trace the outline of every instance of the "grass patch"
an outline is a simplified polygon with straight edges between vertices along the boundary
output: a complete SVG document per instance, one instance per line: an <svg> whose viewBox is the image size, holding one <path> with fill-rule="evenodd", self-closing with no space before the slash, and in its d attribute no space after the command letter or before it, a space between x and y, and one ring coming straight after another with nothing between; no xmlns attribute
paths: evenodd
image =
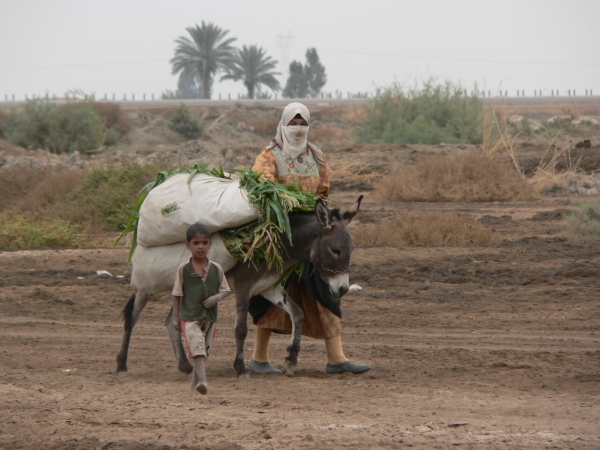
<svg viewBox="0 0 600 450"><path fill-rule="evenodd" d="M432 155L423 157L414 165L406 167L398 173L384 176L376 186L375 191L376 198L382 201L425 201L440 202L463 201L469 202L514 201L526 201L539 199L539 194L523 177L512 170L503 162L496 161L482 153L473 153L456 156Z"/></svg>
<svg viewBox="0 0 600 450"><path fill-rule="evenodd" d="M577 204L566 220L568 235L574 238L595 240L600 239L600 202L596 201L594 202L588 202Z"/></svg>
<svg viewBox="0 0 600 450"><path fill-rule="evenodd" d="M82 232L80 227L61 220L55 220L51 221L27 217L16 213L6 212L0 215L0 248L7 249L24 249L44 247L57 248L79 247L85 239L85 233Z"/></svg>
<svg viewBox="0 0 600 450"><path fill-rule="evenodd" d="M476 88L470 96L461 85L449 82L440 85L429 79L421 89L412 88L406 93L398 84L383 90L367 108L366 118L358 133L358 141L364 143L425 144L438 144L442 142L452 144L464 143L477 144L481 143L483 138L483 101L479 96Z"/></svg>
<svg viewBox="0 0 600 450"><path fill-rule="evenodd" d="M204 126L200 118L196 112L187 107L182 103L179 107L175 108L169 119L170 124L170 128L182 136L188 139L197 139L202 134Z"/></svg>
<svg viewBox="0 0 600 450"><path fill-rule="evenodd" d="M476 221L460 217L454 214L439 212L408 211L400 214L391 219L384 220L376 224L360 225L352 229L353 240L356 245L361 246L436 246L445 245L466 246L473 245L478 246L498 243L501 241L500 237Z"/></svg>

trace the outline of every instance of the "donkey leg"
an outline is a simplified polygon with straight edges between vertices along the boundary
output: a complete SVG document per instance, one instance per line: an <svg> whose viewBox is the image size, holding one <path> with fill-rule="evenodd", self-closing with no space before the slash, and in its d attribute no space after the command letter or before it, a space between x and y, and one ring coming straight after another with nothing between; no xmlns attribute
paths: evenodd
<svg viewBox="0 0 600 450"><path fill-rule="evenodd" d="M188 359L185 352L182 341L181 337L181 333L174 329L172 321L173 309L172 307L165 320L165 324L167 328L171 342L172 343L176 358L178 362L178 370L185 374L189 374L193 372L193 368Z"/></svg>
<svg viewBox="0 0 600 450"><path fill-rule="evenodd" d="M141 291L136 291L129 300L122 312L122 316L124 321L124 330L122 338L120 350L117 356L117 374L124 374L128 371L127 364L128 352L132 331L140 316L142 311L146 305L150 298L150 295Z"/></svg>
<svg viewBox="0 0 600 450"><path fill-rule="evenodd" d="M304 314L301 309L286 293L283 300L283 305L277 304L289 313L292 323L292 333L289 346L287 347L288 355L285 359L284 370L285 375L290 376L294 376L294 371L297 365L299 350L300 352L302 330L304 319Z"/></svg>
<svg viewBox="0 0 600 450"><path fill-rule="evenodd" d="M248 332L247 319L249 303L249 297L236 289L236 320L235 327L236 349L234 364L234 368L237 372L238 378L250 379L250 373L245 365L244 354L244 344Z"/></svg>

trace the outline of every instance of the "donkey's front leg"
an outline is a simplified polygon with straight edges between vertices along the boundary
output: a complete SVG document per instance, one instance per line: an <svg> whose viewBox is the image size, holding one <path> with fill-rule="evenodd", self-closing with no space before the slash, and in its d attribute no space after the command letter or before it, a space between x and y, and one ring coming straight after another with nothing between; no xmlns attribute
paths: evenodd
<svg viewBox="0 0 600 450"><path fill-rule="evenodd" d="M237 291L236 294L236 320L235 327L236 349L234 364L234 368L237 372L238 378L250 379L250 371L245 367L244 352L244 346L248 331L247 318L250 299L243 292Z"/></svg>
<svg viewBox="0 0 600 450"><path fill-rule="evenodd" d="M304 314L300 307L285 293L283 300L283 305L277 304L289 313L292 324L292 333L290 343L287 349L289 355L285 358L284 369L285 376L294 376L294 371L297 365L299 350L300 352L302 330L304 319Z"/></svg>

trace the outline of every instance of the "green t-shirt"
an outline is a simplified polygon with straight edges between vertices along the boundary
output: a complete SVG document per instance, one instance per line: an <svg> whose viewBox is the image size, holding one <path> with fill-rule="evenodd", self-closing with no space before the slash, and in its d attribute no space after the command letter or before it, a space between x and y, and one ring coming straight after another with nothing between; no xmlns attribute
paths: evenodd
<svg viewBox="0 0 600 450"><path fill-rule="evenodd" d="M217 321L218 311L218 304L207 310L203 305L203 301L212 296L218 293L220 284L220 272L215 264L209 264L208 272L204 279L195 271L191 261L184 266L182 273L183 295L180 305L180 319L187 321L198 321L204 319L213 323Z"/></svg>

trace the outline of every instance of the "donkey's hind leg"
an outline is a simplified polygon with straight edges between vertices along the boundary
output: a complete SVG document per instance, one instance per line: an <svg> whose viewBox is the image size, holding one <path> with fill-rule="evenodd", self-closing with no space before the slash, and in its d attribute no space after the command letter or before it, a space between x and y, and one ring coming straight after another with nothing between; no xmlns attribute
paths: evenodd
<svg viewBox="0 0 600 450"><path fill-rule="evenodd" d="M277 306L278 306L285 310L290 316L292 324L292 332L289 346L287 347L288 355L285 359L284 370L285 375L290 376L294 376L294 371L297 365L299 350L300 352L302 330L304 319L304 314L300 307L284 292L284 296L282 302L278 302Z"/></svg>
<svg viewBox="0 0 600 450"><path fill-rule="evenodd" d="M193 368L187 358L183 345L181 337L181 333L174 329L172 321L173 309L172 307L165 321L165 322L174 350L178 363L178 370L185 374L189 374L193 372Z"/></svg>
<svg viewBox="0 0 600 450"><path fill-rule="evenodd" d="M124 308L121 315L122 315L124 322L124 330L122 338L120 350L117 356L117 374L123 374L128 371L127 365L128 351L132 332L135 325L139 319L140 315L150 298L150 295L141 291L137 291L132 296Z"/></svg>

